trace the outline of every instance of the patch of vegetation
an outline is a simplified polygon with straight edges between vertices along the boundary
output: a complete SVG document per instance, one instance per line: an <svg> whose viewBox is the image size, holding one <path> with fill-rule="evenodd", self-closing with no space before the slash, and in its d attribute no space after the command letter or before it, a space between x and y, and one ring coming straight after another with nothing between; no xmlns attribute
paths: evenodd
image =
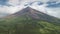
<svg viewBox="0 0 60 34"><path fill-rule="evenodd" d="M30 18L26 17L22 16L24 17L17 17L9 19L1 20L0 23L0 34L60 34L60 26L55 25L52 23L45 21L41 20L33 19L29 17Z"/></svg>

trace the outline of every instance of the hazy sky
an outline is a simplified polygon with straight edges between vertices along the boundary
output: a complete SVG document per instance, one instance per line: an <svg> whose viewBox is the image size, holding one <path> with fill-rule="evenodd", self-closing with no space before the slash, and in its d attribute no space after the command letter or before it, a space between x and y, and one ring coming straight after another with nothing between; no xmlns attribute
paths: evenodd
<svg viewBox="0 0 60 34"><path fill-rule="evenodd" d="M59 13L60 15L60 0L0 0L0 13L14 13L28 6L29 6L35 9L43 12L46 13L47 10L47 14L54 15L52 16L60 17Z"/></svg>

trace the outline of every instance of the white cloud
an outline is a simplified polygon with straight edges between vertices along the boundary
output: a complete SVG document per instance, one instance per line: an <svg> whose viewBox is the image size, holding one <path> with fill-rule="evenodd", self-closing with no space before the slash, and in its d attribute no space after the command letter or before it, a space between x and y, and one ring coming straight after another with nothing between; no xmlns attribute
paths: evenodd
<svg viewBox="0 0 60 34"><path fill-rule="evenodd" d="M46 13L46 6L45 8L46 4L40 5L40 6L35 4L34 3L31 7L44 13Z"/></svg>
<svg viewBox="0 0 60 34"><path fill-rule="evenodd" d="M5 13L3 12L8 13L13 13L18 11L22 9L23 8L25 7L23 6L9 6L11 7L6 6L2 6L1 8L0 6L0 12Z"/></svg>
<svg viewBox="0 0 60 34"><path fill-rule="evenodd" d="M23 5L30 2L39 1L41 1L45 3L48 1L50 0L48 0L9 0L8 4L13 5L8 7L9 6L0 6L0 12L9 13L14 13L26 7ZM53 8L47 8L46 5L48 4L45 4L38 6L35 2L31 7L38 10L44 12L45 14L47 10L49 14L55 16L60 17L59 15L60 13L60 8L55 8L57 9ZM59 0L57 2L57 3L60 2ZM51 0L49 1L53 1Z"/></svg>
<svg viewBox="0 0 60 34"><path fill-rule="evenodd" d="M20 3L19 0L9 0L9 2L8 3L14 6L19 4Z"/></svg>
<svg viewBox="0 0 60 34"><path fill-rule="evenodd" d="M29 2L40 1L44 2L45 3L50 0L9 0L9 2L8 3L12 5L22 5Z"/></svg>
<svg viewBox="0 0 60 34"><path fill-rule="evenodd" d="M58 17L60 18L60 8L47 8L48 14L53 16Z"/></svg>

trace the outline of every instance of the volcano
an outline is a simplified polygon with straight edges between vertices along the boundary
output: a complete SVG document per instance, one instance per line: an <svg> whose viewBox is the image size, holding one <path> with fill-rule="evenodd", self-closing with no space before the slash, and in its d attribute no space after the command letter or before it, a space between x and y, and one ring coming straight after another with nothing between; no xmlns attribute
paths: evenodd
<svg viewBox="0 0 60 34"><path fill-rule="evenodd" d="M4 17L4 19L0 21L0 27L1 25L0 29L0 33L3 34L60 34L60 19L57 18L49 15L40 11L34 9L30 7L29 7L22 9L22 10L8 16L7 15L5 19Z"/></svg>
<svg viewBox="0 0 60 34"><path fill-rule="evenodd" d="M25 8L11 15L7 16L7 18L11 18L18 17L23 17L35 19L48 21L49 22L60 23L60 19L59 19L55 17L42 12L34 9L30 7L26 7L28 8Z"/></svg>

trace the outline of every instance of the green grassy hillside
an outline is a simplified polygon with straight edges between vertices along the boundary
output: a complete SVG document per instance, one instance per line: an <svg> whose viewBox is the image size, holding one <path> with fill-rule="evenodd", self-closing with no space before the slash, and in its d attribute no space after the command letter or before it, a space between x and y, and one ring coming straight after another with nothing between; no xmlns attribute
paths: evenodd
<svg viewBox="0 0 60 34"><path fill-rule="evenodd" d="M21 16L23 17L17 17L6 19L0 21L0 34L60 34L60 26L57 25L53 23L42 20L33 19L29 17Z"/></svg>
<svg viewBox="0 0 60 34"><path fill-rule="evenodd" d="M0 34L60 34L60 19L57 18L49 15L36 10L29 7L28 7L24 9L11 15L7 16L2 19L0 19Z"/></svg>

